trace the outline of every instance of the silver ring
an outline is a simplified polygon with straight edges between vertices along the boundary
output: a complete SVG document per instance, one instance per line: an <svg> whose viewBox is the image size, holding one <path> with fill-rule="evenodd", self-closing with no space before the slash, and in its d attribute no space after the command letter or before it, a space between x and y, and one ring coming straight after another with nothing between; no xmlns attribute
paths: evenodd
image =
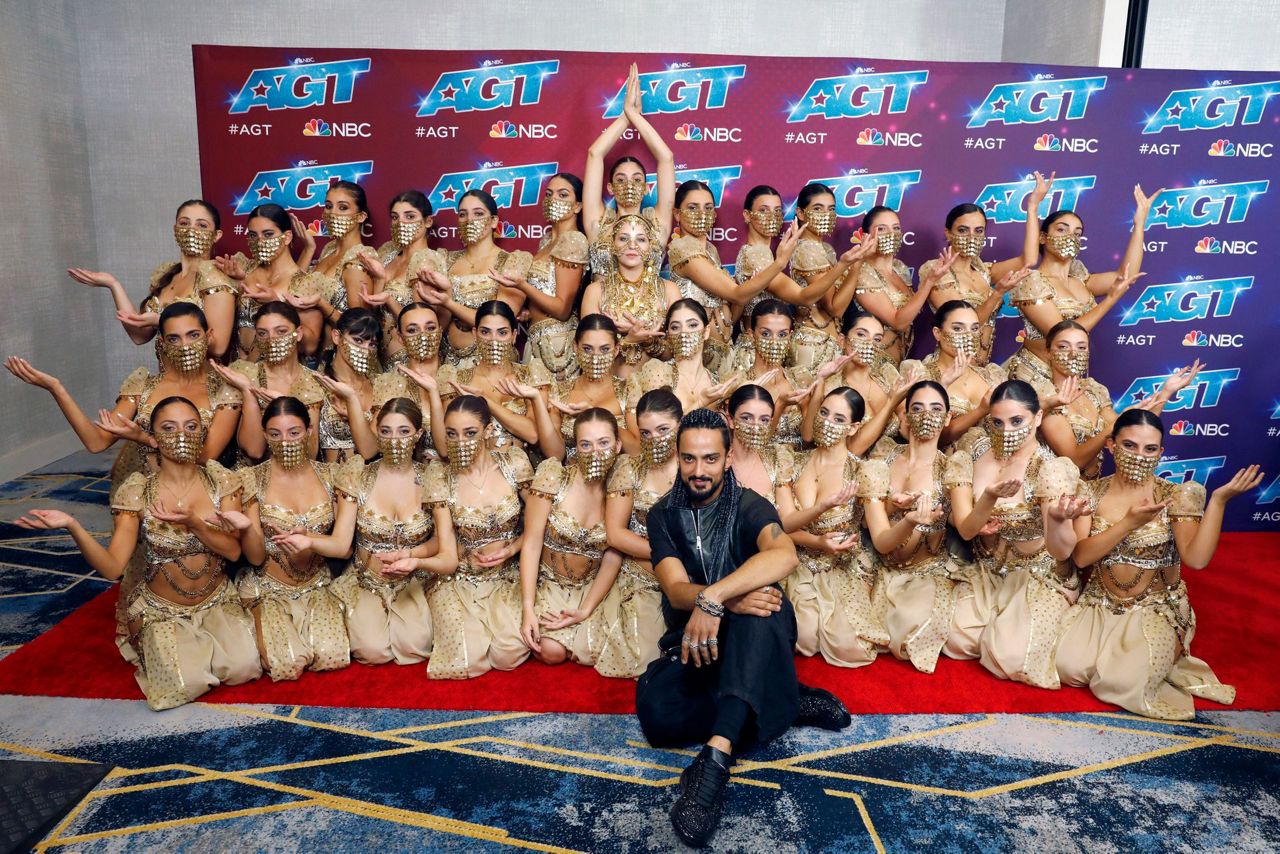
<svg viewBox="0 0 1280 854"><path fill-rule="evenodd" d="M682 636L682 643L687 646L697 646L692 641L691 637L687 634Z"/></svg>
<svg viewBox="0 0 1280 854"><path fill-rule="evenodd" d="M703 641L696 644L697 648L704 649L709 646L709 641Z"/></svg>
<svg viewBox="0 0 1280 854"><path fill-rule="evenodd" d="M718 638L713 637L706 642L708 646L718 646Z"/></svg>

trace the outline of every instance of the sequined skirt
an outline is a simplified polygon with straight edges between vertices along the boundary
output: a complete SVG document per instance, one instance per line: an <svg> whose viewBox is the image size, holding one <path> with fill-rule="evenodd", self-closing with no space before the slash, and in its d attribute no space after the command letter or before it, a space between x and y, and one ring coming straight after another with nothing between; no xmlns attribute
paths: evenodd
<svg viewBox="0 0 1280 854"><path fill-rule="evenodd" d="M320 671L340 669L350 664L350 645L341 604L330 588L332 580L329 568L323 564L310 579L295 586L283 583L260 568L242 571L237 580L238 594L256 618L259 644L269 674L274 681L297 679L305 669Z"/></svg>
<svg viewBox="0 0 1280 854"><path fill-rule="evenodd" d="M620 573L609 593L592 615L600 637L600 649L596 654L595 669L605 677L637 678L659 654L659 641L666 629L661 607L661 589L655 576L644 565L632 558L623 561Z"/></svg>
<svg viewBox="0 0 1280 854"><path fill-rule="evenodd" d="M984 667L999 677L1024 682L1039 687L1055 689L1060 685L1054 660L1054 648L1062 617L1079 595L1079 577L1073 573L1064 580L1054 571L1059 564L1042 548L1029 555L1006 554L994 569L1002 576L991 602L991 612L978 639L979 658Z"/></svg>
<svg viewBox="0 0 1280 854"><path fill-rule="evenodd" d="M433 623L427 597L426 581L416 573L389 583L353 562L329 588L342 606L353 659L368 664L396 663L407 664L425 661L431 653L433 638Z"/></svg>
<svg viewBox="0 0 1280 854"><path fill-rule="evenodd" d="M875 615L870 596L874 566L865 550L856 550L838 555L830 555L799 548L799 566L781 583L794 609L797 623L797 653L810 656L820 653L829 664L844 667L861 667L874 661L878 650L888 645L889 635Z"/></svg>
<svg viewBox="0 0 1280 854"><path fill-rule="evenodd" d="M556 617L563 611L576 610L580 607L596 575L596 569L579 579L570 578L559 574L546 563L541 563L534 605L534 614L540 618L545 615ZM564 628L540 631L542 638L553 640L565 647L573 661L589 666L593 665L602 639L599 625L589 617L581 622Z"/></svg>
<svg viewBox="0 0 1280 854"><path fill-rule="evenodd" d="M457 679L474 678L492 669L511 670L525 661L531 652L520 637L521 611L517 566L512 562L488 569L473 568L466 562L454 574L440 578L431 591L429 597L435 636L428 669L429 677L435 679Z"/></svg>
<svg viewBox="0 0 1280 854"><path fill-rule="evenodd" d="M883 563L872 591L872 603L875 615L889 635L888 649L897 659L910 661L921 672L932 673L950 633L955 610L958 564L945 552L910 566L896 567Z"/></svg>

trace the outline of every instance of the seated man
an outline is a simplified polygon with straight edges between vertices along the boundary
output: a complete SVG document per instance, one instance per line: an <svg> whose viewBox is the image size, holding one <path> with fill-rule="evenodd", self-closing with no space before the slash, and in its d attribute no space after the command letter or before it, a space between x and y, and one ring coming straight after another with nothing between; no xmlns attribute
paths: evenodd
<svg viewBox="0 0 1280 854"><path fill-rule="evenodd" d="M702 408L683 417L677 435L678 477L671 491L654 505L647 516L653 564L663 591L663 609L669 632L659 641L662 654L639 679L636 701L639 722L651 745L664 746L706 742L701 752L681 776L680 793L671 814L675 832L690 845L705 846L717 826L734 750L754 741L769 742L794 725L811 725L836 730L851 723L848 712L833 694L799 685L793 657L797 627L792 607L776 584L798 565L794 545L782 530L775 508L757 493L738 485L726 463L732 435L722 415Z"/></svg>

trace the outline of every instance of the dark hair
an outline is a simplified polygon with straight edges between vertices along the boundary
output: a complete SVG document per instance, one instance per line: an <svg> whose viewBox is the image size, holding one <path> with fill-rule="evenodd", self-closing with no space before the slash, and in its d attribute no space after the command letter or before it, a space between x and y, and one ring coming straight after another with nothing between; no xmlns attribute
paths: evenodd
<svg viewBox="0 0 1280 854"><path fill-rule="evenodd" d="M397 331L402 330L402 320L407 313L413 310L424 309L431 311L439 322L439 311L437 307L424 302L416 301L410 303L402 308L396 318Z"/></svg>
<svg viewBox="0 0 1280 854"><path fill-rule="evenodd" d="M926 379L914 383L908 390L905 399L905 404L909 407L912 399L918 392L927 388L932 389L941 395L945 407L949 412L950 408L949 395L943 385L937 381Z"/></svg>
<svg viewBox="0 0 1280 854"><path fill-rule="evenodd" d="M581 318L574 333L574 342L578 343L585 332L600 331L605 331L617 338L619 334L617 327L613 320L606 315L599 313L592 313Z"/></svg>
<svg viewBox="0 0 1280 854"><path fill-rule="evenodd" d="M950 230L957 219L968 214L977 213L982 215L985 224L987 218L985 212L981 207L971 203L962 203L953 207L947 214L945 218L945 229Z"/></svg>
<svg viewBox="0 0 1280 854"><path fill-rule="evenodd" d="M445 410L446 417L455 412L460 412L476 416L484 427L489 425L492 419L490 406L485 398L477 395L463 394L452 399Z"/></svg>
<svg viewBox="0 0 1280 854"><path fill-rule="evenodd" d="M283 415L298 417L309 430L311 425L311 419L308 407L297 398L290 396L280 396L269 402L262 412L261 424L264 429L272 418Z"/></svg>
<svg viewBox="0 0 1280 854"><path fill-rule="evenodd" d="M203 199L188 199L180 204L175 212L175 220L182 209L193 205L203 207L209 214L214 226L215 231L220 229L220 214L217 208L213 204Z"/></svg>
<svg viewBox="0 0 1280 854"><path fill-rule="evenodd" d="M611 182L617 171L621 166L627 163L634 163L640 167L641 171L646 173L647 179L647 170L643 162L633 156L626 155L617 158L609 168L609 178Z"/></svg>
<svg viewBox="0 0 1280 854"><path fill-rule="evenodd" d="M489 213L496 216L499 212L499 208L496 201L492 195L481 189L472 189L465 192L458 200L458 207L467 197L472 197L480 200Z"/></svg>
<svg viewBox="0 0 1280 854"><path fill-rule="evenodd" d="M849 406L851 411L851 423L857 424L863 420L866 409L865 402L861 394L849 386L840 386L825 394L822 399L824 401L833 396L841 396Z"/></svg>
<svg viewBox="0 0 1280 854"><path fill-rule="evenodd" d="M247 221L260 217L269 219L284 235L292 234L292 221L287 212L282 206L272 203L268 203L257 206L250 211Z"/></svg>
<svg viewBox="0 0 1280 854"><path fill-rule="evenodd" d="M700 318L704 325L708 324L709 316L704 306L696 300L688 298L682 298L671 304L664 319L663 326L664 330L670 324L673 314L680 309L686 309L691 310L694 314Z"/></svg>
<svg viewBox="0 0 1280 854"><path fill-rule="evenodd" d="M748 382L735 390L728 400L726 408L730 415L734 415L739 408L746 403L755 400L761 401L767 404L772 411L775 404L774 398L768 390L762 386Z"/></svg>
<svg viewBox="0 0 1280 854"><path fill-rule="evenodd" d="M613 413L603 407L591 407L578 414L574 419L573 430L575 441L578 437L578 430L582 425L593 422L608 423L612 428L615 439L619 437L617 418Z"/></svg>
<svg viewBox="0 0 1280 854"><path fill-rule="evenodd" d="M382 342L382 327L377 313L367 307L349 308L341 313L335 327L340 334L347 334L360 339L373 339L380 349ZM332 366L337 351L337 347L327 349L321 359L321 371L332 378Z"/></svg>
<svg viewBox="0 0 1280 854"><path fill-rule="evenodd" d="M293 324L295 328L301 325L300 316L294 307L283 301L273 300L262 305L253 315L253 321L255 325L264 316L276 315L284 318Z"/></svg>
<svg viewBox="0 0 1280 854"><path fill-rule="evenodd" d="M401 192L392 198L388 207L389 212L397 203L406 203L417 209L424 219L433 215L433 206L426 195L415 189L410 189Z"/></svg>
<svg viewBox="0 0 1280 854"><path fill-rule="evenodd" d="M756 199L762 196L773 195L781 198L781 194L778 190L771 186L762 184L754 187L747 193L744 199L743 210L750 211Z"/></svg>
<svg viewBox="0 0 1280 854"><path fill-rule="evenodd" d="M516 315L508 304L500 300L489 300L482 303L475 311L475 327L477 328L483 319L490 316L497 315L508 321L512 330L515 331L517 327Z"/></svg>
<svg viewBox="0 0 1280 854"><path fill-rule="evenodd" d="M1114 422L1111 437L1116 438L1121 430L1134 426L1150 426L1156 428L1163 438L1164 430L1161 418L1151 411L1134 407L1127 409L1119 414Z"/></svg>
<svg viewBox="0 0 1280 854"><path fill-rule="evenodd" d="M1081 218L1072 210L1066 209L1060 209L1050 214L1041 221L1040 228L1041 233L1046 233L1051 225L1058 220L1068 215L1075 216L1079 219Z"/></svg>
<svg viewBox="0 0 1280 854"><path fill-rule="evenodd" d="M390 399L383 404L378 413L377 419L378 423L389 414L399 414L408 418L415 430L421 430L423 422L423 416L420 406L411 399L403 397L396 397Z"/></svg>
<svg viewBox="0 0 1280 854"><path fill-rule="evenodd" d="M208 331L208 324L206 316L202 309L194 303L183 301L179 301L168 304L160 313L158 324L158 331L163 335L164 328L169 320L179 317L195 317L202 330Z"/></svg>
<svg viewBox="0 0 1280 854"><path fill-rule="evenodd" d="M678 450L681 438L686 431L698 429L713 430L719 432L726 452L730 448L732 440L732 432L723 415L712 410L703 408L693 410L682 417L678 430L676 442Z"/></svg>
<svg viewBox="0 0 1280 854"><path fill-rule="evenodd" d="M1040 400L1035 390L1029 383L1016 379L1004 381L996 386L991 395L991 405L1004 400L1010 400L1021 404L1034 413L1040 411Z"/></svg>
<svg viewBox="0 0 1280 854"><path fill-rule="evenodd" d="M851 301L849 308L847 308L842 321L842 332L847 335L852 328L862 319L869 317L877 321L884 328L886 324L870 312L860 307L856 301Z"/></svg>
<svg viewBox="0 0 1280 854"><path fill-rule="evenodd" d="M583 183L581 178L574 174L566 172L558 172L548 177L548 184L552 179L559 178L567 182L570 186L577 202L581 203L583 194ZM575 219L577 230L583 231L582 214L580 210Z"/></svg>
<svg viewBox="0 0 1280 854"><path fill-rule="evenodd" d="M199 417L200 410L194 403L187 398L179 395L172 395L164 398L160 401L152 408L150 421L153 433L156 423L160 420L158 416L161 411L171 405L178 404L182 404L187 406L194 410Z"/></svg>
<svg viewBox="0 0 1280 854"><path fill-rule="evenodd" d="M664 386L647 392L641 396L636 406L636 417L652 412L671 415L678 423L683 417L683 406L680 400L669 387Z"/></svg>
<svg viewBox="0 0 1280 854"><path fill-rule="evenodd" d="M369 214L366 193L363 187L356 183L344 180L339 180L332 184L326 194L335 190L341 190L350 194L354 197L358 210L367 215Z"/></svg>
<svg viewBox="0 0 1280 854"><path fill-rule="evenodd" d="M893 208L883 205L876 205L871 208L864 214L860 228L865 233L869 233L876 217L884 213L897 213Z"/></svg>
<svg viewBox="0 0 1280 854"><path fill-rule="evenodd" d="M696 190L702 190L707 192L713 196L713 204L714 202L714 195L711 191L709 186L705 182L695 179L691 179L683 182L677 187L674 198L674 203L677 208L681 205L688 194Z"/></svg>
<svg viewBox="0 0 1280 854"><path fill-rule="evenodd" d="M787 317L794 325L795 310L791 305L773 297L769 297L760 301L751 312L750 327L754 332L758 320L768 315L781 315Z"/></svg>
<svg viewBox="0 0 1280 854"><path fill-rule="evenodd" d="M1069 330L1073 329L1085 332L1087 338L1090 331L1075 320L1063 320L1053 326L1048 332L1045 337L1046 346L1050 346L1056 337Z"/></svg>
<svg viewBox="0 0 1280 854"><path fill-rule="evenodd" d="M936 309L933 319L932 324L936 329L941 329L948 316L957 311L964 309L968 309L973 310L972 306L963 300L957 299L952 299L944 303Z"/></svg>
<svg viewBox="0 0 1280 854"><path fill-rule="evenodd" d="M811 182L803 187L797 196L796 207L797 210L802 210L808 206L814 198L820 195L830 195L834 198L835 194L832 188L825 184L817 182Z"/></svg>

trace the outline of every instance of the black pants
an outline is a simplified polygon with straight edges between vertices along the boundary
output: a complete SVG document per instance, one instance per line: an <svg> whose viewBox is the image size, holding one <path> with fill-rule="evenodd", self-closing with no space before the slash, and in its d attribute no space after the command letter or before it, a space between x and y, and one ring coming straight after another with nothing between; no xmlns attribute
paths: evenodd
<svg viewBox="0 0 1280 854"><path fill-rule="evenodd" d="M784 596L782 610L766 618L726 612L720 624L717 662L700 667L679 662L683 625L668 632L661 641L662 650L676 649L652 662L637 684L636 713L646 737L653 746L675 746L706 742L712 735L724 698L738 698L752 710L741 738L743 743L771 741L791 726L798 712L798 686L793 654L797 628L792 607Z"/></svg>

